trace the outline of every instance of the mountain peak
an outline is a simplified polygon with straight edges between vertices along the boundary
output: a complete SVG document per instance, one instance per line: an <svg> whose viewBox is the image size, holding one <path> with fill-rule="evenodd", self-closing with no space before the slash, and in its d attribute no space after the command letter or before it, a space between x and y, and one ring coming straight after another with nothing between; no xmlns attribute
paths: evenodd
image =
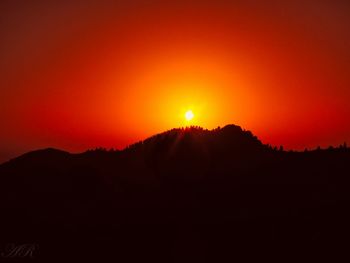
<svg viewBox="0 0 350 263"><path fill-rule="evenodd" d="M231 124L225 126L222 128L218 127L212 130L205 129L198 126L192 126L180 128L176 128L157 134L137 143L130 145L124 151L143 152L144 154L151 155L178 154L184 155L184 153L201 156L203 153L222 154L230 152L257 152L266 147L249 131L244 130L239 126Z"/></svg>

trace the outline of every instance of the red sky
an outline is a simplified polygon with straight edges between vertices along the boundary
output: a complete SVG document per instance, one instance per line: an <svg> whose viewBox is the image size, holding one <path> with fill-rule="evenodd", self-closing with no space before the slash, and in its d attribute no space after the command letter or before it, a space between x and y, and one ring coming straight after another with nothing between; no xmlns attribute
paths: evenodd
<svg viewBox="0 0 350 263"><path fill-rule="evenodd" d="M340 144L350 140L350 4L343 1L139 1L42 1L0 1L0 162L30 150L46 147L53 147L77 152L98 146L120 148L159 132L190 124L202 126L209 129L234 123L252 131L265 143L299 149ZM187 124L183 116L187 109L193 110L195 118Z"/></svg>

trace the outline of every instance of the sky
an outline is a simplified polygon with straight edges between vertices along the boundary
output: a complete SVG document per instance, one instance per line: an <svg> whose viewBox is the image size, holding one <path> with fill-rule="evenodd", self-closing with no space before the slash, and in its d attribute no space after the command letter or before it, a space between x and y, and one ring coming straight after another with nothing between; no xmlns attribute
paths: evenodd
<svg viewBox="0 0 350 263"><path fill-rule="evenodd" d="M228 124L235 124L253 132L265 143L298 150L320 146L338 145L346 141L350 142L350 3L346 1L204 1L140 1L5 1L0 2L0 162L34 149L52 147L74 152L81 152L91 148L100 147L123 149L127 145L172 128L193 125L211 129ZM188 122L184 117L187 110L192 110L194 118Z"/></svg>

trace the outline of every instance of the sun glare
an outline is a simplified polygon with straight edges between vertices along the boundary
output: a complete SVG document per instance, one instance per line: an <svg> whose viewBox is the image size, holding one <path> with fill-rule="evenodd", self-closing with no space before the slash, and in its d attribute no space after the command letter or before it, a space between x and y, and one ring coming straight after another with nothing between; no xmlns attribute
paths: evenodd
<svg viewBox="0 0 350 263"><path fill-rule="evenodd" d="M193 114L192 110L189 110L185 113L185 117L187 121L189 121L193 119L194 117L194 112Z"/></svg>

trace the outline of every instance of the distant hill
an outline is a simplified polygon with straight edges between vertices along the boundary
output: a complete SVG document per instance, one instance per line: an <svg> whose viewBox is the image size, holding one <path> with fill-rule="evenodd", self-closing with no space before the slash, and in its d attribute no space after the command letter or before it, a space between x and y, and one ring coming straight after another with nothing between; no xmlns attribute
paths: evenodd
<svg viewBox="0 0 350 263"><path fill-rule="evenodd" d="M54 149L46 149L27 153L0 166L0 195L2 232L0 242L3 251L8 243L37 243L40 248L35 255L37 260L64 259L115 259L121 262L225 262L259 260L263 258L278 259L283 262L318 257L324 259L328 256L332 259L346 252L349 235L350 183L350 150L346 147L300 152L285 151L262 144L252 133L233 124L210 131L197 127L170 130L132 145L121 151L91 150L77 155Z"/></svg>

